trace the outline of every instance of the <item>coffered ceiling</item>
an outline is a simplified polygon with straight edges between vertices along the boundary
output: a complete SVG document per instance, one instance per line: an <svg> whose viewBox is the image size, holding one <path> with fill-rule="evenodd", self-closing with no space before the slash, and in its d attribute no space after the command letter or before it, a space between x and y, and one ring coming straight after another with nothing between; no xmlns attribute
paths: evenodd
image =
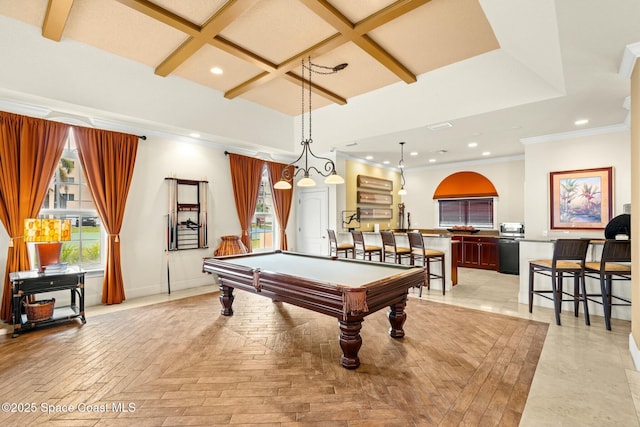
<svg viewBox="0 0 640 427"><path fill-rule="evenodd" d="M616 73L626 44L640 41L640 8L637 1L557 0L199 0L0 0L0 14L40 28L43 37L57 44L73 40L147 66L151 75L158 79L182 78L220 93L229 101L242 99L294 117L301 113L301 62L311 56L313 63L330 66L348 62L347 68L333 75L313 75L314 138L320 151L336 150L355 158L373 157L373 162L398 162L400 141L406 141L405 151L420 153L407 159L407 167L446 163L523 154L521 139L575 130L574 119L589 118L589 126L606 126L622 123L627 113L622 104L628 93L628 81ZM470 149L468 143L475 142L478 147ZM222 74L211 73L215 66Z"/></svg>

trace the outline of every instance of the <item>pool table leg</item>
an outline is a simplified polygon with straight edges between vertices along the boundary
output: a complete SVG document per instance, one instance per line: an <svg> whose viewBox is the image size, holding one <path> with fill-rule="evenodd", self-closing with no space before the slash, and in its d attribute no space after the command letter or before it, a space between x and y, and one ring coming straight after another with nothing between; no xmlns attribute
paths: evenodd
<svg viewBox="0 0 640 427"><path fill-rule="evenodd" d="M403 327L407 317L404 310L406 306L406 297L404 300L398 303L391 305L388 316L391 327L389 331L390 336L394 338L400 338L404 337L405 333Z"/></svg>
<svg viewBox="0 0 640 427"><path fill-rule="evenodd" d="M223 285L221 281L219 288L220 287L221 292L219 297L222 307L221 314L225 316L229 316L233 315L233 311L232 306L234 298L233 291L234 288L227 286Z"/></svg>
<svg viewBox="0 0 640 427"><path fill-rule="evenodd" d="M341 348L343 352L341 359L341 363L344 368L351 369L355 369L360 365L360 361L358 357L358 353L362 343L362 339L360 335L360 331L362 327L362 319L358 320L352 321L339 321L340 329L340 337L339 339Z"/></svg>

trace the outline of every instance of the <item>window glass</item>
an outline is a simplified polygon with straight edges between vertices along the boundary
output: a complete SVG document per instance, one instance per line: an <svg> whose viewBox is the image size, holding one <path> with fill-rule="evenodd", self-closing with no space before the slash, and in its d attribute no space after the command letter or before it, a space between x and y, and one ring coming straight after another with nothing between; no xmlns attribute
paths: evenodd
<svg viewBox="0 0 640 427"><path fill-rule="evenodd" d="M476 228L494 228L493 217L493 198L473 198L471 199L453 199L439 200L439 226L446 228L463 225L466 226L472 226Z"/></svg>
<svg viewBox="0 0 640 427"><path fill-rule="evenodd" d="M61 261L73 265L78 265L85 269L97 269L103 267L103 241L102 226L89 190L86 184L86 179L78 157L77 148L71 131L61 158L51 181L40 212L40 218L48 218L67 219L71 220L71 240L63 242L61 257Z"/></svg>
<svg viewBox="0 0 640 427"><path fill-rule="evenodd" d="M273 250L275 246L274 237L276 224L274 214L273 202L267 165L263 169L261 182L257 197L256 211L252 219L251 230L251 239L252 251L256 252L269 250Z"/></svg>

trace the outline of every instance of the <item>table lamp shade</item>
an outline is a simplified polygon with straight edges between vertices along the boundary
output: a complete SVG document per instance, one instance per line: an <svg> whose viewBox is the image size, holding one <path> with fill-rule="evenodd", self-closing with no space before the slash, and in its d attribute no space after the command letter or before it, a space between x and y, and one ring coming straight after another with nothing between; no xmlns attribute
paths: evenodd
<svg viewBox="0 0 640 427"><path fill-rule="evenodd" d="M46 266L60 263L62 245L61 241L67 241L71 239L71 220L29 218L25 220L24 227L24 236L25 242L33 242L37 243L35 246L38 262L40 272L43 272Z"/></svg>

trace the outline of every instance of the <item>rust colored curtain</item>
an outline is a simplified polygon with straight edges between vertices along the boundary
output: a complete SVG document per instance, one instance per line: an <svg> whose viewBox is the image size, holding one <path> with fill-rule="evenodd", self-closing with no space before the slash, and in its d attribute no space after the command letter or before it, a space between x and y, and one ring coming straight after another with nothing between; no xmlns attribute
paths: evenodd
<svg viewBox="0 0 640 427"><path fill-rule="evenodd" d="M281 190L274 189L273 186L281 179L283 170L285 170L288 166L290 169L291 175L293 175L293 167L284 164L273 162L267 162L269 170L270 184L276 217L278 222L280 233L280 250L288 250L288 244L287 240L286 229L290 213L293 193L293 189Z"/></svg>
<svg viewBox="0 0 640 427"><path fill-rule="evenodd" d="M257 198L261 180L262 171L264 164L263 160L230 153L229 155L231 176L237 213L240 223L242 231L241 240L247 248L249 252L252 252L249 230L251 226L251 220L255 212L257 202Z"/></svg>
<svg viewBox="0 0 640 427"><path fill-rule="evenodd" d="M37 217L62 153L68 132L69 125L4 112L0 112L0 185L0 218L11 240L8 249L1 310L0 315L4 321L10 322L12 317L11 309L12 295L9 272L31 269L26 244L23 239L24 219Z"/></svg>
<svg viewBox="0 0 640 427"><path fill-rule="evenodd" d="M103 282L102 299L102 304L118 304L125 300L124 283L122 277L120 243L119 235L122 225L127 197L133 173L137 151L138 141L138 136L102 130L86 128L74 128L79 157L87 179L87 183L103 225L108 233L106 263Z"/></svg>

